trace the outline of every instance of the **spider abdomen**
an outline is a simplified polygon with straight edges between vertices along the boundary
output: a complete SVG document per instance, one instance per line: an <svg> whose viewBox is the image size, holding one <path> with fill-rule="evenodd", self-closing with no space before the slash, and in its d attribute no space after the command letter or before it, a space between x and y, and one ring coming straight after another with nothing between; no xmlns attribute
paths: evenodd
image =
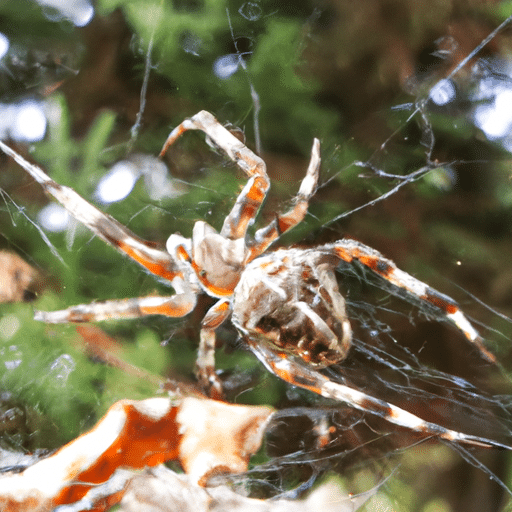
<svg viewBox="0 0 512 512"><path fill-rule="evenodd" d="M333 269L337 261L330 256L313 250L301 250L291 249L277 251L255 259L246 267L234 292L232 302L232 321L245 336L267 342L280 351L298 356L308 363L319 367L323 367L339 362L345 358L351 344L351 327L346 315L345 302L339 291Z"/></svg>

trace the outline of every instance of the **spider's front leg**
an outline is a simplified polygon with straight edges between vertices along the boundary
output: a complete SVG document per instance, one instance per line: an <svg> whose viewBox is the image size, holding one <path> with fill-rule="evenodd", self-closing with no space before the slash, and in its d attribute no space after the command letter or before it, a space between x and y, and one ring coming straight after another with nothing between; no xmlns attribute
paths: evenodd
<svg viewBox="0 0 512 512"><path fill-rule="evenodd" d="M104 241L132 259L152 273L171 282L176 278L183 277L181 270L169 253L140 238L112 217L102 212L83 198L71 188L57 183L53 180L39 167L30 163L8 146L0 141L0 149L12 158L41 185L46 193L54 197L73 217L82 223L96 235Z"/></svg>
<svg viewBox="0 0 512 512"><path fill-rule="evenodd" d="M170 146L185 132L189 130L201 130L219 147L223 150L250 179L239 196L232 210L225 220L221 232L222 236L229 239L239 239L244 237L248 227L254 219L265 197L270 185L264 161L248 148L238 139L219 123L213 115L206 111L201 111L191 118L184 121L170 133L160 153L160 158L164 155Z"/></svg>
<svg viewBox="0 0 512 512"><path fill-rule="evenodd" d="M239 195L234 206L226 218L220 233L225 238L233 240L244 238L246 234L248 226L253 222L270 186L265 164L263 160L256 155L217 121L213 115L205 111L201 111L191 118L184 121L172 131L164 145L159 157L162 157L170 146L185 132L189 130L201 130L218 146L246 173L250 179ZM310 162L306 175L303 179L293 207L286 213L276 215L275 219L267 226L257 231L255 235L255 243L251 246L248 261L252 260L261 254L282 234L302 221L307 212L309 201L314 194L317 187L321 160L320 155L320 141L316 138L313 143Z"/></svg>
<svg viewBox="0 0 512 512"><path fill-rule="evenodd" d="M454 300L432 288L425 283L398 268L393 261L387 259L377 251L355 240L343 239L335 243L320 247L319 251L333 253L342 260L349 263L357 261L399 289L404 290L424 302L442 312L464 335L479 351L483 358L490 362L496 362L495 356L485 348L482 338L462 312Z"/></svg>
<svg viewBox="0 0 512 512"><path fill-rule="evenodd" d="M71 323L92 322L119 319L130 319L139 318L151 315L161 315L176 318L180 318L190 313L196 305L196 296L191 293L182 293L169 297L153 296L116 300L110 300L78 305L62 310L54 311L35 311L33 319L47 323Z"/></svg>
<svg viewBox="0 0 512 512"><path fill-rule="evenodd" d="M229 300L223 299L212 306L203 319L201 325L200 342L196 364L196 371L200 385L213 398L220 399L223 395L222 384L215 372L215 331L229 316L231 312Z"/></svg>
<svg viewBox="0 0 512 512"><path fill-rule="evenodd" d="M153 274L169 280L177 294L170 297L149 297L99 302L87 305L79 305L64 310L51 312L36 312L35 319L46 322L53 323L98 321L119 318L136 318L149 315L162 315L172 317L181 317L186 315L195 307L198 290L197 284L190 280L191 273L179 258L173 258L170 253L140 238L112 217L102 212L83 198L72 189L55 182L40 168L27 161L8 146L0 141L0 149L10 156L42 186L45 192L57 199L73 216L87 227L97 236L144 267Z"/></svg>

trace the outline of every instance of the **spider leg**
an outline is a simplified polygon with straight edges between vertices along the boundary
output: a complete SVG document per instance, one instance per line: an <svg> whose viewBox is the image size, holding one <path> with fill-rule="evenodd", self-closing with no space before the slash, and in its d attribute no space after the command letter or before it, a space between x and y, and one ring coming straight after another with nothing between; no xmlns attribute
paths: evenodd
<svg viewBox="0 0 512 512"><path fill-rule="evenodd" d="M35 311L34 319L47 323L68 323L91 322L115 319L138 318L150 315L162 315L170 317L183 317L192 311L196 303L196 296L192 292L179 294L169 297L158 297L158 296L117 300L111 300L78 305L62 310L49 312L41 311Z"/></svg>
<svg viewBox="0 0 512 512"><path fill-rule="evenodd" d="M110 216L102 212L84 199L71 188L58 184L53 180L40 168L30 163L9 147L0 141L0 147L6 154L10 156L42 186L46 193L52 196L66 208L75 218L86 226L97 236L144 267L152 273L172 282L176 277L184 277L181 270L169 253L138 237L127 228Z"/></svg>
<svg viewBox="0 0 512 512"><path fill-rule="evenodd" d="M482 338L474 328L453 299L443 294L398 268L393 261L387 259L375 250L354 240L344 239L335 243L320 247L319 251L327 251L336 255L342 260L349 263L356 260L398 288L404 290L441 311L465 336L473 345L477 347L483 357L490 362L496 362L496 357L485 348Z"/></svg>
<svg viewBox="0 0 512 512"><path fill-rule="evenodd" d="M290 359L278 351L270 348L267 344L247 339L249 346L262 363L274 374L290 384L306 389L324 397L341 401L362 411L376 415L391 423L410 430L452 442L462 443L482 447L494 447L512 449L512 447L489 439L458 432L424 420L405 410L386 402L344 385L332 381L317 371Z"/></svg>
<svg viewBox="0 0 512 512"><path fill-rule="evenodd" d="M200 383L202 387L209 390L212 398L221 398L223 395L222 384L215 372L215 341L216 343L215 331L229 316L231 312L230 304L229 300L222 299L211 307L203 319L201 326L199 350L196 362L196 370Z"/></svg>
<svg viewBox="0 0 512 512"><path fill-rule="evenodd" d="M309 201L316 191L319 177L320 165L321 161L320 156L320 143L318 139L314 139L311 155L311 159L305 176L302 182L298 193L294 200L295 204L288 212L276 215L275 219L267 226L258 230L255 234L255 244L250 247L250 253L249 262L264 252L268 247L271 244L285 232L295 226L303 220L307 212L309 205Z"/></svg>
<svg viewBox="0 0 512 512"><path fill-rule="evenodd" d="M270 185L264 161L256 155L217 121L213 115L206 111L202 111L190 118L184 121L170 133L160 153L160 158L164 155L168 148L185 132L189 130L201 130L236 163L239 168L245 172L250 179L240 194L233 208L226 218L221 231L221 235L230 239L244 238L248 227L254 219L265 197Z"/></svg>

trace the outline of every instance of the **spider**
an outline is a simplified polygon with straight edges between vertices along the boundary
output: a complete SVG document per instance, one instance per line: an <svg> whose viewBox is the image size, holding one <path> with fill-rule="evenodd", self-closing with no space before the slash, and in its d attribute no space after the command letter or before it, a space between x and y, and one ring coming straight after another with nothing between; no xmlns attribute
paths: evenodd
<svg viewBox="0 0 512 512"><path fill-rule="evenodd" d="M159 157L187 130L199 130L227 154L249 178L219 232L203 221L196 221L190 240L174 233L168 238L165 250L138 237L113 218L97 209L70 188L56 183L38 167L28 162L0 141L0 148L14 159L77 219L103 240L154 274L170 282L176 293L171 296L157 296L97 302L52 312L35 311L35 319L48 323L87 322L119 318L136 318L148 315L182 317L194 310L197 295L202 292L218 299L202 320L196 370L200 383L216 397L222 397L222 385L214 369L215 330L230 317L245 342L270 371L289 383L382 417L390 422L414 431L448 440L483 446L506 446L491 440L454 431L424 420L392 404L328 379L318 370L344 360L351 345L351 325L346 313L345 301L338 288L334 270L341 261L360 263L398 289L409 293L438 310L461 331L489 362L495 359L484 347L481 338L454 301L403 271L375 250L353 239L343 239L333 243L309 249L292 248L266 252L273 242L304 219L318 184L320 165L320 141L314 139L309 166L290 210L279 214L266 226L256 231L251 240L247 228L253 223L270 185L264 162L217 121L211 113L201 111L172 130L163 147Z"/></svg>

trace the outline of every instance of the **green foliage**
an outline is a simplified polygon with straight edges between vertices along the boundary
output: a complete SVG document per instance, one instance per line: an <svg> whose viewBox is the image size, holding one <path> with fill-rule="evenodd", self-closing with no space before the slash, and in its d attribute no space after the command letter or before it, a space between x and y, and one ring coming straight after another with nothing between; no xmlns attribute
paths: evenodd
<svg viewBox="0 0 512 512"><path fill-rule="evenodd" d="M263 133L267 140L271 142L272 147L277 148L292 144L303 149L303 153L307 154L313 135L322 138L336 129L339 118L334 111L321 107L313 98L319 86L314 81L301 78L299 70L301 39L303 35L303 27L294 20L273 17L268 19L265 35L260 38L250 61L249 73L259 94L262 107L262 116L265 121Z"/></svg>
<svg viewBox="0 0 512 512"><path fill-rule="evenodd" d="M18 43L25 43L32 46L33 42L39 38L51 39L54 41L65 38L69 41L71 34L71 26L69 22L65 22L57 24L44 15L40 5L32 0L18 0L14 2L6 1L0 3L0 31L8 35L10 39Z"/></svg>
<svg viewBox="0 0 512 512"><path fill-rule="evenodd" d="M115 127L116 115L111 111L103 111L96 117L87 134L82 140L78 141L72 137L71 132L72 121L64 96L56 94L52 98L52 107L58 115L56 122L49 121L47 136L45 141L37 145L34 157L41 165L46 166L51 170L53 179L62 184L66 184L83 193L88 193L92 191L91 187L105 171L106 160L104 151ZM114 155L109 154L110 164Z"/></svg>
<svg viewBox="0 0 512 512"><path fill-rule="evenodd" d="M145 49L153 37L154 45L152 61L159 63L156 72L166 78L170 87L183 99L191 100L195 105L189 113L193 115L199 108L226 114L226 120L235 123L242 121L254 107L250 86L252 84L260 98L262 135L266 147L291 149L307 154L313 137L326 135L336 128L338 122L336 113L318 104L314 99L320 85L312 79L301 78L299 70L301 65L301 47L306 35L302 19L284 16L275 12L267 17L242 15L245 5L225 0L208 0L193 2L168 2L141 0L103 0L97 3L101 13L106 14L120 7ZM214 62L220 56L234 52L244 42L248 49L241 48L248 63L246 72L241 68L229 78L221 79L213 73ZM271 2L257 3L262 15L272 8ZM254 139L254 133L247 127L247 136ZM235 42L230 30L230 22L233 29Z"/></svg>
<svg viewBox="0 0 512 512"><path fill-rule="evenodd" d="M96 421L114 401L126 398L140 399L155 394L155 384L135 375L99 364L87 355L84 342L73 325L62 325L48 326L33 320L33 308L28 305L3 305L0 323L0 369L0 388L14 392L17 402L32 410L37 411L46 424L45 429L35 428L29 445L32 449L38 446L49 448L56 447L76 436ZM160 345L160 341L155 334L147 329L139 329L134 341L122 356L127 362L157 375L166 370L169 362L167 351ZM46 293L36 304L37 308L53 309L62 304L52 293Z"/></svg>
<svg viewBox="0 0 512 512"><path fill-rule="evenodd" d="M72 345L72 328L52 329L33 321L33 311L31 306L3 306L3 314L0 327L0 336L2 343L0 366L2 370L0 377L1 389L13 391L17 400L50 420L54 427L50 439L44 439L46 432L41 433L37 427L33 430L39 440L32 439L29 446L55 447L77 435L87 425L96 418L95 413L99 404L100 396L96 389L97 382L104 369L90 364L85 356Z"/></svg>
<svg viewBox="0 0 512 512"><path fill-rule="evenodd" d="M54 310L98 299L134 297L154 291L158 284L135 264L127 260L99 240L91 240L91 233L78 225L75 232L48 234L49 244L45 243L39 230L27 218L36 219L40 204L18 210L11 204L11 219L5 222L4 236L12 242L17 238L23 238L23 245L32 263L36 263L49 282L45 291L32 306L2 305L0 325L0 388L13 393L17 401L37 413L38 424L33 426L36 436L20 441L32 449L38 446L52 448L70 440L95 422L114 401L124 398L143 398L155 394L155 381L148 382L135 373L127 373L98 363L87 354L84 341L72 325L47 325L33 321L33 309ZM100 175L105 172L105 151L115 124L115 113L107 111L100 112L84 139L78 142L70 134L71 120L63 97L56 97L54 107L60 110L59 122L49 126L49 135L45 142L38 145L34 156L58 182L72 186L89 198ZM108 329L127 340L128 346L117 357L157 376L164 374L170 366L168 350L160 345L161 335L143 326L124 322L111 322ZM148 194L141 188L120 210L131 215L141 207L133 205ZM154 220L152 216L140 217L144 223ZM189 352L190 365L195 354ZM162 293L172 293L164 288ZM58 288L59 294L51 289Z"/></svg>

